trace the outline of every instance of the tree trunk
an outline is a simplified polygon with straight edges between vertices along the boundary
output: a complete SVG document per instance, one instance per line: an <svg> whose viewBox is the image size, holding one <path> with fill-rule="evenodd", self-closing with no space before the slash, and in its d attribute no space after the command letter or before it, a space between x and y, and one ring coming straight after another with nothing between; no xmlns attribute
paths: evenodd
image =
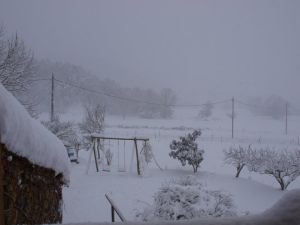
<svg viewBox="0 0 300 225"><path fill-rule="evenodd" d="M284 191L286 188L286 186L282 178L279 178L279 181L278 181L280 185L282 191Z"/></svg>
<svg viewBox="0 0 300 225"><path fill-rule="evenodd" d="M238 165L237 170L236 176L234 177L238 178L240 174L240 173L245 165L246 164L241 164L243 165Z"/></svg>

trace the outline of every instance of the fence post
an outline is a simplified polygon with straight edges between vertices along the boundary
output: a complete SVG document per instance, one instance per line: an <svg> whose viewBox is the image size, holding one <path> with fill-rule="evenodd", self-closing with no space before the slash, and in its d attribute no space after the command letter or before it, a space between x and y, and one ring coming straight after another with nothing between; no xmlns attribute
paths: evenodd
<svg viewBox="0 0 300 225"><path fill-rule="evenodd" d="M111 206L111 216L112 222L115 222L115 219L114 208L115 207Z"/></svg>

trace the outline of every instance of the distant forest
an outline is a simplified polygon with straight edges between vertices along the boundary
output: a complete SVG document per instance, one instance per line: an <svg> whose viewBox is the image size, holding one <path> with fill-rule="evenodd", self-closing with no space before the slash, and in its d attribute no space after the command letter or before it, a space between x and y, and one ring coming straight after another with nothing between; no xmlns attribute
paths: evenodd
<svg viewBox="0 0 300 225"><path fill-rule="evenodd" d="M33 96L38 96L39 100L37 106L38 111L49 111L51 90L51 77L53 72L55 79L54 86L54 91L55 107L58 112L63 112L72 106L80 104L83 105L92 103L99 104L104 106L108 114L120 115L124 117L129 116L137 116L145 118L171 118L173 113L171 105L175 104L177 99L173 90L169 88L165 88L158 92L151 89L131 88L124 87L115 81L107 78L103 79L91 74L81 67L66 63L55 63L48 60L35 61L36 72L38 79L31 90Z"/></svg>

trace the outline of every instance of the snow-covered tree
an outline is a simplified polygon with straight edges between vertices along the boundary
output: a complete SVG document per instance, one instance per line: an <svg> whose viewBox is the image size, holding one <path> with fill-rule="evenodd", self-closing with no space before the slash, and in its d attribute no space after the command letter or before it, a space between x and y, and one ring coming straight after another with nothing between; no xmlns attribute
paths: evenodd
<svg viewBox="0 0 300 225"><path fill-rule="evenodd" d="M65 143L63 144L70 144L74 146L78 144L79 144L79 139L76 133L76 131L74 123L70 122L61 122L58 116L55 116L53 121L43 121L42 124L49 130L54 134L61 140Z"/></svg>
<svg viewBox="0 0 300 225"><path fill-rule="evenodd" d="M248 146L250 147L246 148L240 146L238 147L231 147L227 150L224 151L225 157L225 163L230 164L235 166L237 170L236 177L238 177L241 171L245 166L251 171L273 176L280 185L281 190L285 190L300 174L300 150L292 151L284 150L272 149L268 147L263 147L257 148Z"/></svg>
<svg viewBox="0 0 300 225"><path fill-rule="evenodd" d="M85 117L82 123L79 124L80 129L83 136L83 146L87 149L91 148L92 141L90 137L89 136L94 133L102 133L104 129L105 109L101 104L89 104L85 106ZM101 145L100 144L96 146L100 149Z"/></svg>
<svg viewBox="0 0 300 225"><path fill-rule="evenodd" d="M186 164L187 163L193 167L194 174L195 173L196 173L199 166L203 159L204 150L202 150L198 149L198 144L196 143L196 139L201 135L201 131L199 130L195 130L194 132L190 133L186 136L184 137L180 137L180 141L173 140L170 145L171 153L170 151L169 156L175 159L177 159L181 162L182 166L185 166Z"/></svg>
<svg viewBox="0 0 300 225"><path fill-rule="evenodd" d="M154 201L152 205L149 205L142 210L137 212L136 215L137 219L145 222L162 221L170 221L194 219L209 217L223 217L236 216L236 210L231 196L220 191L213 191L205 189L201 183L197 182L196 178L192 176L181 178L170 182L162 186L154 196Z"/></svg>
<svg viewBox="0 0 300 225"><path fill-rule="evenodd" d="M236 173L235 177L238 178L242 170L249 160L249 154L251 150L250 146L246 147L240 145L238 146L231 146L228 150L224 150L224 160L226 164L233 165L236 169Z"/></svg>
<svg viewBox="0 0 300 225"><path fill-rule="evenodd" d="M207 102L202 108L199 113L198 117L202 119L206 119L212 115L212 111L214 107L212 103L211 102Z"/></svg>
<svg viewBox="0 0 300 225"><path fill-rule="evenodd" d="M85 106L85 117L83 121L80 125L80 128L83 133L88 134L97 133L101 133L104 129L104 128L105 108L100 104L90 104Z"/></svg>
<svg viewBox="0 0 300 225"><path fill-rule="evenodd" d="M35 66L33 55L31 51L27 49L24 43L17 34L11 38L7 40L5 38L4 31L3 27L0 27L0 81L6 89L12 93L21 103L28 111L34 117L36 114L34 107L36 103L34 100L33 96L30 95L30 89L32 88L33 82L36 79Z"/></svg>
<svg viewBox="0 0 300 225"><path fill-rule="evenodd" d="M173 114L172 105L174 105L175 104L177 99L176 95L172 89L168 88L165 88L161 90L160 95L160 100L162 105L160 108L160 117L164 119L171 118Z"/></svg>
<svg viewBox="0 0 300 225"><path fill-rule="evenodd" d="M260 155L263 158L259 161L262 162L256 166L255 170L260 173L270 175L274 177L280 186L281 190L286 190L289 185L300 175L300 164L299 160L297 156L297 152L284 150L285 151L278 151L267 148L262 151Z"/></svg>

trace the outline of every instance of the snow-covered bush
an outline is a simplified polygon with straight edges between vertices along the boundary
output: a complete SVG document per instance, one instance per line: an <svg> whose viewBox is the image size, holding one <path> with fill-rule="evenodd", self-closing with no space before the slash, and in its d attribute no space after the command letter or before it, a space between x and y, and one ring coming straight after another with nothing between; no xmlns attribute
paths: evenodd
<svg viewBox="0 0 300 225"><path fill-rule="evenodd" d="M64 144L70 144L74 146L78 144L79 143L79 139L76 132L75 124L71 122L61 122L58 116L55 116L53 121L42 121L42 124L49 130L54 134L61 140L62 140Z"/></svg>
<svg viewBox="0 0 300 225"><path fill-rule="evenodd" d="M244 147L240 145L238 147L236 146L231 146L228 150L224 150L224 160L226 164L233 165L236 169L236 173L235 177L239 177L240 173L244 167L249 161L249 157L250 153L251 150L250 145L248 147Z"/></svg>
<svg viewBox="0 0 300 225"><path fill-rule="evenodd" d="M180 141L173 140L170 145L171 153L170 151L169 156L175 159L177 159L181 162L182 166L185 166L186 164L187 163L193 167L193 168L194 173L196 173L199 166L203 159L204 150L202 150L198 149L198 144L196 143L196 139L201 135L201 131L196 129L193 133L189 133L188 135L184 137L180 137Z"/></svg>
<svg viewBox="0 0 300 225"><path fill-rule="evenodd" d="M195 177L191 176L178 179L163 185L155 195L153 205L149 205L141 211L136 212L137 219L141 221L169 221L193 219L208 217L236 216L236 212L234 204L231 196L220 191L213 191L205 189L201 183L197 182Z"/></svg>

